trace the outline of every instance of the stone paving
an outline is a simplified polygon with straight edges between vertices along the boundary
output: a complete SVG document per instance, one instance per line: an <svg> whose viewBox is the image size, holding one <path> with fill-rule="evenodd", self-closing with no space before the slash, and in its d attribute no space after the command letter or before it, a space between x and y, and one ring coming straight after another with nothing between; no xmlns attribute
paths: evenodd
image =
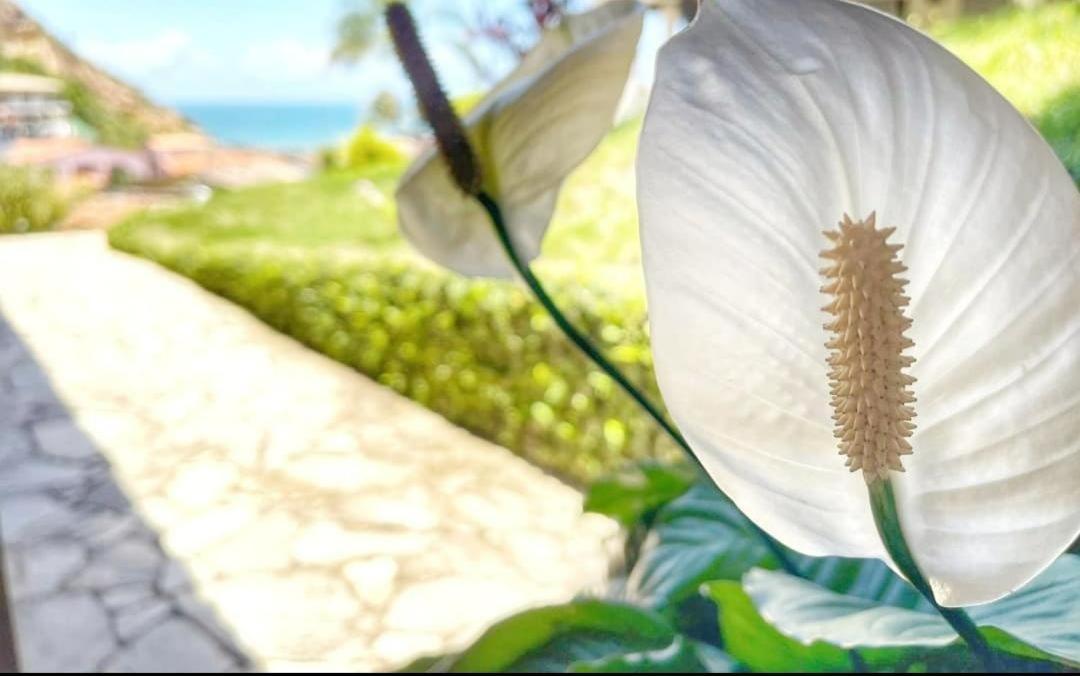
<svg viewBox="0 0 1080 676"><path fill-rule="evenodd" d="M490 622L521 607L560 601L602 584L619 542L613 522L581 512L580 494L512 455L265 327L238 308L147 262L110 251L101 232L0 237L0 523L23 669L39 671L250 670L374 670L398 667L420 655L448 651L475 637Z"/></svg>

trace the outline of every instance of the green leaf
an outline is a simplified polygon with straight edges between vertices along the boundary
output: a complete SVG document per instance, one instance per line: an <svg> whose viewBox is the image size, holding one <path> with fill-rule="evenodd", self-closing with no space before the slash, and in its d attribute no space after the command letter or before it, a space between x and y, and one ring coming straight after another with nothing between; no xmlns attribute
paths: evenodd
<svg viewBox="0 0 1080 676"><path fill-rule="evenodd" d="M737 580L752 567L774 567L776 562L761 539L743 515L711 485L697 484L688 491L659 511L653 529L646 540L639 561L631 572L627 584L628 597L655 609L674 611L679 603L698 594L700 585L707 581L721 579Z"/></svg>
<svg viewBox="0 0 1080 676"><path fill-rule="evenodd" d="M611 517L623 525L629 527L641 522L651 513L686 492L694 482L695 476L689 468L681 465L662 464L654 461L647 461L625 469L592 484L586 493L584 509Z"/></svg>
<svg viewBox="0 0 1080 676"><path fill-rule="evenodd" d="M1065 554L1036 579L1010 596L993 603L968 609L969 614L994 647L1018 656L1045 659L1067 665L1074 669L1080 669L1080 556Z"/></svg>
<svg viewBox="0 0 1080 676"><path fill-rule="evenodd" d="M453 662L456 657L455 655L428 655L417 658L406 665L395 670L394 673L444 673L446 670L445 665Z"/></svg>
<svg viewBox="0 0 1080 676"><path fill-rule="evenodd" d="M731 673L735 665L733 661L719 649L707 644L696 642L680 635L668 646L662 649L644 652L621 654L586 662L580 662L573 665L569 671L582 673Z"/></svg>
<svg viewBox="0 0 1080 676"><path fill-rule="evenodd" d="M812 557L795 554L792 559L802 576L831 591L872 601L877 603L905 608L931 610L931 606L913 586L897 575L885 564L879 560L832 557Z"/></svg>
<svg viewBox="0 0 1080 676"><path fill-rule="evenodd" d="M764 617L775 626L774 632L790 637L802 645L818 646L824 643L835 649L856 648L868 663L878 664L904 658L913 659L932 650L958 645L959 639L956 633L938 614L925 608L911 609L882 605L874 601L831 591L810 582L773 571L753 570L744 577L742 589L762 623ZM1080 668L1080 557L1064 555L1044 573L1026 587L995 603L969 608L968 613L994 648L1017 658L1044 661L1071 668ZM722 622L728 622L730 606L722 606ZM749 614L750 608L735 607L743 615ZM724 639L729 642L728 626L724 624ZM733 650L732 655L745 662L743 655ZM733 591L720 589L728 598Z"/></svg>
<svg viewBox="0 0 1080 676"><path fill-rule="evenodd" d="M495 624L453 661L448 670L452 672L565 672L579 664L593 663L621 655L659 651L672 645L677 636L668 622L654 613L623 604L597 600L581 600L566 604L529 610Z"/></svg>
<svg viewBox="0 0 1080 676"><path fill-rule="evenodd" d="M780 633L760 617L739 581L729 581L724 583L714 582L704 587L705 594L720 606L721 629L725 645L729 646L732 656L756 670L845 670L857 668L849 652L824 643L807 646ZM891 571L884 563L873 559L853 559L833 557L811 557L788 551L790 559L803 575L818 586L845 595L902 608L930 608L929 604L904 580ZM877 664L888 665L889 654L873 655Z"/></svg>
<svg viewBox="0 0 1080 676"><path fill-rule="evenodd" d="M852 670L854 666L847 651L825 643L805 645L786 636L763 619L738 581L721 580L705 584L704 591L719 607L723 644L731 656L754 671L773 672L831 672Z"/></svg>

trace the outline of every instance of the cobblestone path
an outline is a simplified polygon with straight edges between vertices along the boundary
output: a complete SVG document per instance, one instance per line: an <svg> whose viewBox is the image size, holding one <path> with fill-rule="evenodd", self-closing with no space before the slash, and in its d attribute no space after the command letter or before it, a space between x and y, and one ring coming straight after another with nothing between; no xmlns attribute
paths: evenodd
<svg viewBox="0 0 1080 676"><path fill-rule="evenodd" d="M397 667L419 655L451 649L476 636L486 624L518 608L563 600L603 580L615 541L616 527L604 518L581 514L580 494L510 454L263 326L241 310L154 265L109 250L100 232L0 237L0 522L21 658L24 670L371 670Z"/></svg>

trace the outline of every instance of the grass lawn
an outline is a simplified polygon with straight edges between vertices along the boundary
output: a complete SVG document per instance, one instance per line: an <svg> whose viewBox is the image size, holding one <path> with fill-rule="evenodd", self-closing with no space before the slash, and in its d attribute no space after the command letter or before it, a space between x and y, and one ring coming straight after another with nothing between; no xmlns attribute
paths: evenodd
<svg viewBox="0 0 1080 676"><path fill-rule="evenodd" d="M1080 3L1067 1L1050 4L1030 12L1014 9L943 25L931 33L982 75L1023 113L1033 121L1067 166L1075 180L1080 184Z"/></svg>
<svg viewBox="0 0 1080 676"><path fill-rule="evenodd" d="M390 166L362 173L331 172L297 184L267 186L218 194L205 206L139 216L112 229L113 246L155 259L248 308L274 326L359 369L467 427L572 478L586 481L628 458L669 453L634 407L570 348L518 288L504 283L465 281L420 259L397 233L392 192L402 167ZM567 182L537 271L555 287L577 316L636 378L652 390L637 236L633 163L640 122L632 121L615 130ZM1037 125L1080 181L1080 3L1057 3L1029 13L1013 9L936 27L933 34L979 71ZM495 351L495 338L510 346Z"/></svg>

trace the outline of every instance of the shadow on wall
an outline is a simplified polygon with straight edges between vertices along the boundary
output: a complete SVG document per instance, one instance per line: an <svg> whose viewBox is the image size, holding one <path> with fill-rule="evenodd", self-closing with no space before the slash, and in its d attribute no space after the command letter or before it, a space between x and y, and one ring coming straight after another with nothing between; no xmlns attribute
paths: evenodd
<svg viewBox="0 0 1080 676"><path fill-rule="evenodd" d="M109 463L78 425L53 390L48 378L8 323L0 315L0 519L7 570L7 593L14 617L20 668L24 671L215 671L247 669L252 665L210 608L198 599L187 571L164 551L157 536L134 509L112 473Z"/></svg>

